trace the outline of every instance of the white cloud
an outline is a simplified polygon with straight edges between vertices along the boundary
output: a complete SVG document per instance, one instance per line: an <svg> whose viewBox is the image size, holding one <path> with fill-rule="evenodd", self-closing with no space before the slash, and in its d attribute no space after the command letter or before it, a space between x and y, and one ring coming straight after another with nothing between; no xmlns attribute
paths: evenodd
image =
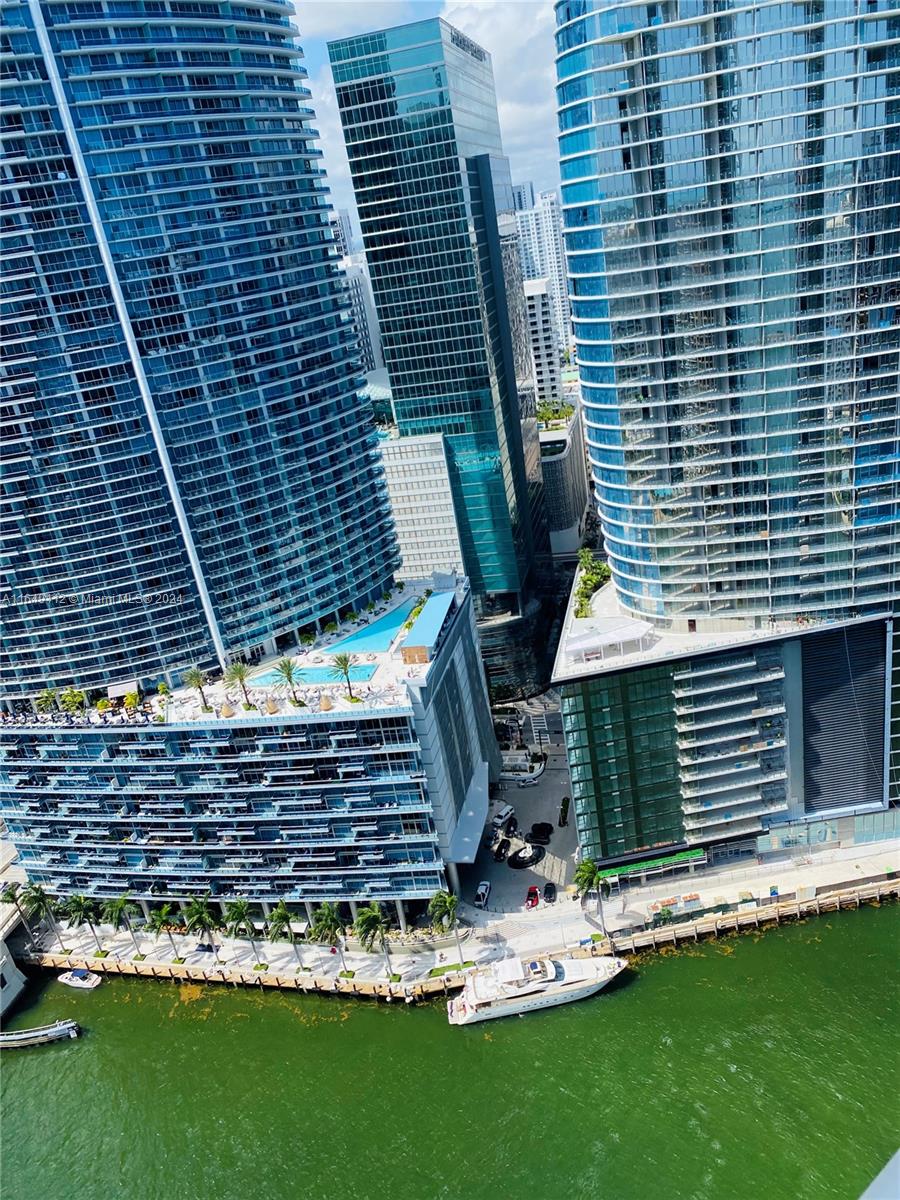
<svg viewBox="0 0 900 1200"><path fill-rule="evenodd" d="M337 37L353 35L408 22L415 19L413 0L317 0L293 0L301 44L307 39L320 37L330 40Z"/></svg>
<svg viewBox="0 0 900 1200"><path fill-rule="evenodd" d="M324 152L323 165L327 173L327 182L332 191L332 198L335 208L355 208L350 172L330 65L325 63L316 76L310 76L309 84L312 94L312 105L316 114L314 125L321 134L320 146Z"/></svg>

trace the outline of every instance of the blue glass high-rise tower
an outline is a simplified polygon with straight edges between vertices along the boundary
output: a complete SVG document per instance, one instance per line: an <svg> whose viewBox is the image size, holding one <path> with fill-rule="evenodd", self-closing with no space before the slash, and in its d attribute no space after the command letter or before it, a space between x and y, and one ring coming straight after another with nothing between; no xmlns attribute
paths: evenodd
<svg viewBox="0 0 900 1200"><path fill-rule="evenodd" d="M44 683L98 685L118 677L149 677L197 662L209 665L293 639L297 631L380 596L397 560L391 522L337 269L308 91L284 5L147 4L134 0L88 6L33 1L5 8L4 165L5 519L7 572L4 612L6 694L30 694Z"/></svg>
<svg viewBox="0 0 900 1200"><path fill-rule="evenodd" d="M480 614L523 614L538 584L538 561L547 551L533 385L508 162L503 153L490 58L484 49L438 18L331 42L329 50L400 436L443 433L447 440L451 477L464 561Z"/></svg>
<svg viewBox="0 0 900 1200"><path fill-rule="evenodd" d="M4 690L0 710L0 810L29 877L55 895L132 896L144 906L200 895L302 904L310 916L319 901L395 901L403 924L403 899L424 899L455 879L453 864L474 858L498 764L468 582L451 575L390 590L399 556L344 282L339 270L300 50L283 0L248 6L221 0L99 0L89 3L29 0L4 7L4 492L6 549ZM288 673L256 660L292 652ZM335 653L358 660L340 685Z"/></svg>
<svg viewBox="0 0 900 1200"><path fill-rule="evenodd" d="M613 675L567 692L578 784L593 848L722 839L755 832L773 819L878 807L891 795L890 748L900 737L898 685L891 733L892 614L900 594L900 413L898 409L900 108L890 81L900 45L900 18L879 0L657 1L560 0L556 5L561 176L570 291L587 438L612 582L588 614L573 618L557 675ZM623 722L627 754L597 724L604 710Z"/></svg>

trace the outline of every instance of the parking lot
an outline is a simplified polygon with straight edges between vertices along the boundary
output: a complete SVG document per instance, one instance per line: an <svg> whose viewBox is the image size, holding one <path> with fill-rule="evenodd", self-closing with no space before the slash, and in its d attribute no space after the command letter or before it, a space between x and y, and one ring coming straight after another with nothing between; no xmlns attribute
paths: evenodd
<svg viewBox="0 0 900 1200"><path fill-rule="evenodd" d="M511 838L510 854L524 845L524 837L534 823L545 822L552 825L553 829L543 860L529 868L513 869L505 862L495 863L491 851L485 848L486 832L474 865L459 867L464 901L472 903L478 883L483 880L492 883L488 910L510 912L523 910L528 887L538 886L542 896L545 883L552 880L561 895L574 876L577 839L573 813L570 807L568 826L558 828L559 807L562 797L571 794L565 754L558 750L550 755L547 765L535 787L519 788L516 783L501 783L498 797L490 803L489 820L506 804L513 806L519 825L519 833Z"/></svg>

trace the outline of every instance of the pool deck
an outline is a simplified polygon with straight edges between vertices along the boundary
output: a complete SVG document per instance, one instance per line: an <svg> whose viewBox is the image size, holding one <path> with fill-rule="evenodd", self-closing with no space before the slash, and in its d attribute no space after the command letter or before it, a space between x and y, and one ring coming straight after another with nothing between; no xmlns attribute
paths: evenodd
<svg viewBox="0 0 900 1200"><path fill-rule="evenodd" d="M173 689L169 696L146 695L140 711L130 715L121 710L100 715L94 708L76 719L57 713L3 721L3 731L32 726L96 727L165 726L217 722L253 724L266 717L296 721L364 714L368 711L410 713L412 709L408 685L423 683L429 669L429 663L405 664L399 650L406 636L405 626L414 607L424 602L428 591L447 590L447 577L406 582L370 612L361 612L355 621L344 621L334 634L321 633L309 647L273 655L259 662L245 685L253 708L246 709L241 687L216 679L203 688L209 710L204 712L198 691L182 685ZM352 700L342 677L334 676L334 654L343 652L354 654L356 671L365 673L365 679L351 673ZM299 671L293 689L302 704L292 703L292 687L272 675L276 662L289 656ZM469 586L464 577L457 577L455 591L461 601ZM301 672L311 672L305 680Z"/></svg>

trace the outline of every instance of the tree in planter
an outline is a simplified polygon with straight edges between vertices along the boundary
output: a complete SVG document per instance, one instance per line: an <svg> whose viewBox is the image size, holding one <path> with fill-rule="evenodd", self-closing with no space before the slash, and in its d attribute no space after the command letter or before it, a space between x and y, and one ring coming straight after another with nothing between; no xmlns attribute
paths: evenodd
<svg viewBox="0 0 900 1200"><path fill-rule="evenodd" d="M235 939L246 938L250 941L254 956L254 960L257 964L262 961L258 952L255 938L256 930L248 901L241 898L226 903L225 915L226 931L231 938Z"/></svg>
<svg viewBox="0 0 900 1200"><path fill-rule="evenodd" d="M70 927L78 927L87 924L95 940L98 952L102 952L102 945L93 922L96 920L96 908L93 901L84 895L78 894L70 897L64 904L64 910L68 919Z"/></svg>
<svg viewBox="0 0 900 1200"><path fill-rule="evenodd" d="M112 707L112 702L107 698L101 698L96 705L97 713L103 714L109 711Z"/></svg>
<svg viewBox="0 0 900 1200"><path fill-rule="evenodd" d="M101 908L101 918L103 922L112 926L116 933L124 926L131 937L137 956L142 953L131 922L131 917L137 913L137 907L130 899L126 893L118 898L106 901Z"/></svg>
<svg viewBox="0 0 900 1200"><path fill-rule="evenodd" d="M145 927L149 932L153 933L157 942L161 933L166 932L169 939L174 959L182 957L179 953L170 927L178 922L174 914L174 910L172 904L163 904L162 906L152 911Z"/></svg>
<svg viewBox="0 0 900 1200"><path fill-rule="evenodd" d="M293 918L283 899L270 911L267 921L267 937L270 942L281 940L288 941L293 947L298 967L303 965L297 942L297 937L291 925Z"/></svg>
<svg viewBox="0 0 900 1200"><path fill-rule="evenodd" d="M602 895L608 894L609 886L600 876L601 868L591 859L584 859L577 867L574 878L574 884L579 895L583 896L590 890L597 889L597 912L604 937L608 937L602 903Z"/></svg>
<svg viewBox="0 0 900 1200"><path fill-rule="evenodd" d="M215 941L214 932L219 928L221 923L212 911L207 897L190 898L184 912L185 929L189 933L200 934L209 939L213 947L213 951L216 962L219 962L218 948Z"/></svg>
<svg viewBox="0 0 900 1200"><path fill-rule="evenodd" d="M51 927L62 951L66 952L60 929L57 923L55 915L55 903L52 897L38 884L28 884L21 893L21 901L25 910L30 917L35 917L40 921L47 920Z"/></svg>
<svg viewBox="0 0 900 1200"><path fill-rule="evenodd" d="M292 702L297 706L301 703L296 691L296 683L298 679L298 668L292 659L288 657L284 657L276 663L274 670L288 686L290 690Z"/></svg>
<svg viewBox="0 0 900 1200"><path fill-rule="evenodd" d="M19 896L20 885L17 881L13 881L4 888L0 898L4 903L13 904L31 942L34 943L34 935L27 919L23 903L24 897Z"/></svg>
<svg viewBox="0 0 900 1200"><path fill-rule="evenodd" d="M346 967L341 940L345 927L336 904L326 900L315 910L314 917L309 933L310 939L337 948L341 964L341 969L345 971Z"/></svg>
<svg viewBox="0 0 900 1200"><path fill-rule="evenodd" d="M44 714L53 712L58 710L58 702L56 689L50 687L46 687L40 692L35 701L35 706L38 712Z"/></svg>
<svg viewBox="0 0 900 1200"><path fill-rule="evenodd" d="M252 669L245 663L239 660L230 664L224 674L225 683L238 684L244 697L244 705L246 709L252 709L256 707L251 701L247 689L246 684Z"/></svg>
<svg viewBox="0 0 900 1200"><path fill-rule="evenodd" d="M387 946L387 936L390 930L390 923L381 906L376 900L369 905L359 909L353 925L353 929L366 951L371 952L376 942L384 955L387 974L390 979L392 969Z"/></svg>
<svg viewBox="0 0 900 1200"><path fill-rule="evenodd" d="M459 963L461 967L464 962L458 927L459 923L458 912L459 898L454 894L440 889L432 896L428 906L428 913L435 927L449 929L454 933Z"/></svg>
<svg viewBox="0 0 900 1200"><path fill-rule="evenodd" d="M183 676L183 682L185 686L197 690L201 700L201 704L204 711L209 711L210 707L206 699L204 688L208 683L208 677L206 672L196 667L187 670Z"/></svg>
<svg viewBox="0 0 900 1200"><path fill-rule="evenodd" d="M336 679L343 678L346 683L349 699L354 699L351 683L351 672L357 661L355 656L344 651L333 656L334 667L331 671L332 677Z"/></svg>
<svg viewBox="0 0 900 1200"><path fill-rule="evenodd" d="M171 695L171 690L168 684L164 681L160 681L156 686L157 694L165 699Z"/></svg>
<svg viewBox="0 0 900 1200"><path fill-rule="evenodd" d="M126 710L130 712L136 711L140 704L141 698L139 692L134 691L126 694L123 699L123 704Z"/></svg>
<svg viewBox="0 0 900 1200"><path fill-rule="evenodd" d="M87 698L85 693L79 689L70 686L61 693L59 700L60 705L65 712L74 715L80 714L86 706L87 702Z"/></svg>

